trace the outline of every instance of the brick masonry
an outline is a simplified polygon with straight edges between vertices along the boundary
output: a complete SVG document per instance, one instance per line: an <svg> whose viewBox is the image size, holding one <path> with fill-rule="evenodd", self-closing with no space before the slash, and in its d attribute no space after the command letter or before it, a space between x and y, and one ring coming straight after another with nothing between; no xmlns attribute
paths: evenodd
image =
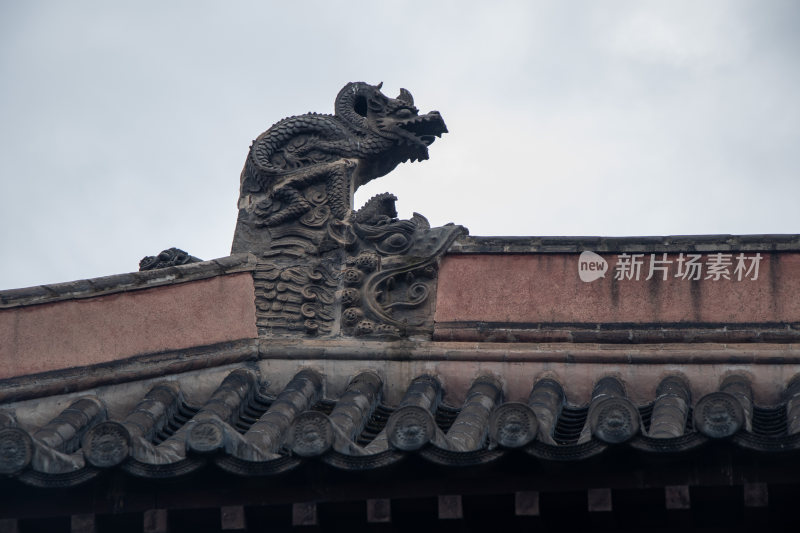
<svg viewBox="0 0 800 533"><path fill-rule="evenodd" d="M0 379L118 360L133 356L256 337L253 277L248 271L195 281L148 289L123 292L103 296L20 307L0 311Z"/></svg>
<svg viewBox="0 0 800 533"><path fill-rule="evenodd" d="M792 252L773 253L763 252L758 279L685 280L671 275L664 281L660 272L647 281L650 253L646 254L640 280L616 280L612 268L617 254L606 253L600 254L611 266L605 277L591 282L581 281L578 272L579 253L521 254L471 254L446 256L440 269L435 319L437 323L477 322L511 324L772 324L800 323L800 301L795 297L800 291L800 253ZM673 252L667 259L677 259Z"/></svg>

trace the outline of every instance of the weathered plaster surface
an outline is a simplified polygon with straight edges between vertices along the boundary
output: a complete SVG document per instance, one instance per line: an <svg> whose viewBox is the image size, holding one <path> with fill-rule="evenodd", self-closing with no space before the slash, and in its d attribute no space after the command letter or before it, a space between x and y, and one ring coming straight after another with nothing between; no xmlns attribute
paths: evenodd
<svg viewBox="0 0 800 533"><path fill-rule="evenodd" d="M179 284L96 297L0 310L0 379L74 367L104 363L138 355L256 337L254 293L252 274L246 272Z"/></svg>
<svg viewBox="0 0 800 533"><path fill-rule="evenodd" d="M604 278L584 283L578 276L579 254L528 254L502 255L493 254L448 255L443 261L439 275L435 322L482 322L539 324L546 323L726 323L730 324L787 323L800 321L800 262L800 253L762 253L758 279L689 281L671 276L664 281L659 272L648 282L646 264L639 280L615 280L613 271L609 270ZM602 254L612 265L614 254Z"/></svg>

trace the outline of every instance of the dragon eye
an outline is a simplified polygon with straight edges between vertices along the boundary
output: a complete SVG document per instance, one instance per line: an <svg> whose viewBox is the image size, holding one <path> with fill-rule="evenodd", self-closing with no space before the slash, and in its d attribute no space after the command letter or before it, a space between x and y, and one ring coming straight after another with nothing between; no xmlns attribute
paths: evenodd
<svg viewBox="0 0 800 533"><path fill-rule="evenodd" d="M404 119L412 117L414 114L411 109L405 108L401 108L395 112L395 116L399 118Z"/></svg>

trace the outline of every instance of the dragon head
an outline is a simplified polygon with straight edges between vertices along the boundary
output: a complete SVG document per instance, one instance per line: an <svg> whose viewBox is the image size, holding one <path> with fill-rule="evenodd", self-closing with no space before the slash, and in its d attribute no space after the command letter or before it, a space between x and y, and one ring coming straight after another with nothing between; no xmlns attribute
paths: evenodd
<svg viewBox="0 0 800 533"><path fill-rule="evenodd" d="M428 159L428 147L435 139L448 131L442 118L437 110L421 115L415 106L411 93L405 89L401 89L397 98L389 98L381 92L382 83L374 86L361 82L354 82L346 85L338 94L335 105L335 113L356 129L376 135L382 140L380 157L383 163L376 170L378 176L386 174L401 162L423 160Z"/></svg>

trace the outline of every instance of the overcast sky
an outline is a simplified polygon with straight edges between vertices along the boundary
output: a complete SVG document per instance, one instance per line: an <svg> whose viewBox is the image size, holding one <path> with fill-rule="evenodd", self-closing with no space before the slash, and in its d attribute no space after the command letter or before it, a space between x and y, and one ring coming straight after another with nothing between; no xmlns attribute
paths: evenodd
<svg viewBox="0 0 800 533"><path fill-rule="evenodd" d="M336 92L349 81L384 82L384 92L394 97L401 86L411 90L421 111L440 110L451 132L431 146L429 162L408 164L358 190L357 205L378 192L394 192L402 218L419 211L437 226L451 221L467 226L473 235L637 235L800 232L800 2L794 1L454 2L200 2L49 2L0 0L0 289L80 279L137 270L139 259L175 245L205 260L228 255L235 223L239 176L251 140L281 118L311 111L331 113Z"/></svg>

